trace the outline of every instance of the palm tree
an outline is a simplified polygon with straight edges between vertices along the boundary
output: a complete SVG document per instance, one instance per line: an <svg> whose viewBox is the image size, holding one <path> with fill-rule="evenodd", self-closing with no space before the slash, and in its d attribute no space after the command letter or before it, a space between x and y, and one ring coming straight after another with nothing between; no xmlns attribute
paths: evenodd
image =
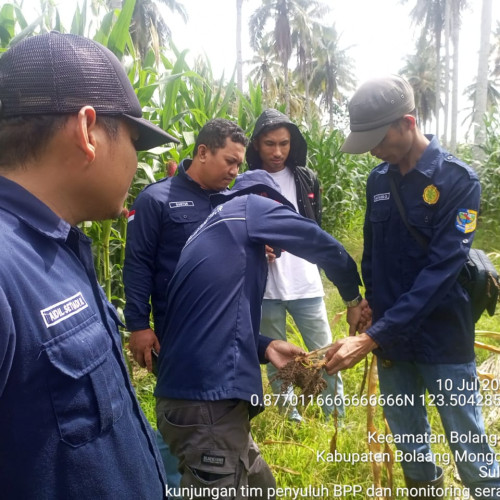
<svg viewBox="0 0 500 500"><path fill-rule="evenodd" d="M435 109L435 103L436 99L435 90L436 86L435 77L436 56L434 48L427 39L422 37L418 41L415 54L407 56L405 65L400 72L409 82L413 88L415 96L415 102L417 114L417 119L421 122L424 129L429 126Z"/></svg>
<svg viewBox="0 0 500 500"><path fill-rule="evenodd" d="M496 31L495 29L494 38L495 42L493 43L492 48L493 65L492 74L492 78L496 79L500 78L500 22L497 22Z"/></svg>
<svg viewBox="0 0 500 500"><path fill-rule="evenodd" d="M456 151L457 137L458 107L459 68L459 39L461 24L461 13L467 5L467 0L446 0L450 6L450 30L451 44L453 48L453 63L452 84L451 107L451 126L450 143L449 147L452 152Z"/></svg>
<svg viewBox="0 0 500 500"><path fill-rule="evenodd" d="M267 34L260 42L251 60L247 61L251 68L248 76L256 83L261 85L265 107L272 107L276 101L279 92L280 80L280 73L281 67L276 55L272 48L272 43L271 34Z"/></svg>
<svg viewBox="0 0 500 500"><path fill-rule="evenodd" d="M261 6L257 8L251 16L249 24L250 32L250 45L256 51L265 33L266 24L271 20L274 24L273 34L274 42L274 50L278 56L283 67L283 78L284 84L286 113L289 114L290 109L289 61L293 53L294 45L300 39L303 46L308 35L297 37L292 36L294 26L300 26L304 27L312 23L308 19L308 11L310 12L320 8L327 9L321 3L313 0L262 0Z"/></svg>
<svg viewBox="0 0 500 500"><path fill-rule="evenodd" d="M422 36L426 36L435 43L436 55L436 88L435 92L436 98L435 106L436 128L436 134L439 134L439 119L441 84L441 75L445 75L444 94L445 98L444 111L445 120L444 127L444 141L448 134L448 118L450 114L450 87L451 89L451 117L452 121L451 144L450 150L455 148L458 108L458 73L460 18L462 10L467 6L466 0L416 0L416 3L410 14L416 24L422 26ZM444 73L442 69L441 48L442 34L444 33L445 44ZM408 0L401 0L403 4ZM450 85L450 72L452 76Z"/></svg>
<svg viewBox="0 0 500 500"><path fill-rule="evenodd" d="M286 113L289 114L290 110L290 96L288 66L289 60L292 53L289 4L294 0L263 0L262 5L251 15L249 24L250 28L250 45L256 51L259 42L262 38L264 34L264 29L268 20L274 19L274 49L278 55L283 66L283 72L285 92Z"/></svg>
<svg viewBox="0 0 500 500"><path fill-rule="evenodd" d="M499 79L500 75L500 23L497 23L496 30L494 34L494 42L490 47L490 54L491 70L487 79L486 100L486 105L485 112L481 114L477 113L476 108L479 99L476 97L478 85L476 80L465 89L464 93L467 97L469 101L473 103L470 114L464 120L464 122L470 121L469 131L475 125L474 116L478 115L482 125L484 122L485 113L493 113L500 105L500 83ZM482 144L482 141L474 139L474 144ZM475 136L475 129L473 131Z"/></svg>
<svg viewBox="0 0 500 500"><path fill-rule="evenodd" d="M136 0L130 28L130 33L135 47L140 56L141 60L145 60L149 48L152 48L158 62L160 46L166 46L171 36L171 31L163 16L163 14L154 0ZM179 14L185 23L188 19L187 11L184 6L176 0L155 0L173 12ZM119 8L123 4L125 0L105 0L106 7L109 9Z"/></svg>
<svg viewBox="0 0 500 500"><path fill-rule="evenodd" d="M485 137L485 130L484 117L487 108L488 90L488 71L490 51L491 20L492 14L492 0L483 0L482 6L481 25L481 37L478 62L478 68L475 97L473 123L475 128L474 133L474 143L477 145L483 144Z"/></svg>
<svg viewBox="0 0 500 500"><path fill-rule="evenodd" d="M321 21L330 8L320 2L306 2L301 5L299 1L300 8L297 12L292 21L292 46L296 49L297 61L297 71L299 79L303 86L305 94L305 111L306 123L311 124L310 95L310 85L315 63L314 59L315 53L319 39L318 35L321 31L322 27Z"/></svg>
<svg viewBox="0 0 500 500"><path fill-rule="evenodd" d="M435 69L435 93L436 99L434 105L434 112L436 123L435 133L439 136L439 120L441 105L440 95L441 93L441 79L442 73L441 58L442 38L445 22L445 0L416 0L416 3L410 13L413 23L422 27L422 32L420 38L427 37L434 42L436 66ZM401 0L401 3L407 3L408 0Z"/></svg>
<svg viewBox="0 0 500 500"><path fill-rule="evenodd" d="M335 124L334 121L335 115L339 113L341 107L339 103L344 103L345 99L342 91L349 91L354 90L356 82L353 71L354 64L352 59L348 54L349 48L340 48L340 38L335 26L326 27L322 26L320 32L320 36L315 48L315 64L311 82L311 91L320 98L320 103L325 106L329 116L329 126L332 130Z"/></svg>
<svg viewBox="0 0 500 500"><path fill-rule="evenodd" d="M236 0L236 10L237 14L236 27L236 53L237 59L236 63L237 71L237 87L240 92L244 91L243 90L243 71L242 48L242 5L244 0Z"/></svg>
<svg viewBox="0 0 500 500"><path fill-rule="evenodd" d="M485 113L490 113L497 109L500 105L500 93L499 86L495 83L495 79L492 78L487 80L486 103ZM473 118L476 114L476 105L477 99L476 95L477 91L477 82L475 81L464 89L464 95L473 103L468 116L462 121L465 123L469 121L470 122L468 130L470 131L475 125ZM480 119L484 120L484 113ZM475 130L473 130L474 134L475 136ZM474 141L476 143L475 138Z"/></svg>

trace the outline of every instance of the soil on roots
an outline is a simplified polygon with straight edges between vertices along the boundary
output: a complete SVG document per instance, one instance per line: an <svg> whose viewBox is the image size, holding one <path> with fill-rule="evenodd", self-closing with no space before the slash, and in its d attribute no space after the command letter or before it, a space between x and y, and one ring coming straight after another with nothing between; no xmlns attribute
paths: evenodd
<svg viewBox="0 0 500 500"><path fill-rule="evenodd" d="M315 396L321 393L327 386L327 384L323 377L323 371L324 361L312 361L305 355L297 357L288 363L282 368L278 370L272 380L278 379L282 381L281 391L285 393L290 385L300 388L301 392L307 402L309 396Z"/></svg>

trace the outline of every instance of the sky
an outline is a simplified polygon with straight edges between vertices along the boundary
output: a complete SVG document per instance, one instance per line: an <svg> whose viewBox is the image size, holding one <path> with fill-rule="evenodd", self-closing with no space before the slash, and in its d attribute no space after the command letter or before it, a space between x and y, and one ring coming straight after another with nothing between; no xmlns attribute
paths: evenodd
<svg viewBox="0 0 500 500"><path fill-rule="evenodd" d="M411 50L413 46L407 13L409 9L399 5L398 0L322 0L332 8L327 20L335 22L343 47L351 47L349 52L356 62L357 76L362 80L377 72L394 72L400 67L399 59L405 48ZM189 13L189 28L182 24L173 25L174 41L181 46L189 46L194 53L208 53L213 68L216 73L225 69L230 74L234 68L236 57L235 43L236 31L236 0L215 0L208 2L197 0L182 0ZM259 0L243 0L243 60L251 59L252 51L248 44L249 33L248 20L251 14L260 4Z"/></svg>
<svg viewBox="0 0 500 500"><path fill-rule="evenodd" d="M349 52L355 62L356 72L359 82L376 75L398 72L403 64L404 56L413 52L418 31L412 25L409 18L409 13L416 0L408 0L404 6L398 0L322 0L332 9L326 21L334 21L341 36L342 47L350 47ZM174 42L180 47L189 47L193 53L206 53L209 57L216 74L224 71L231 73L234 68L236 56L235 44L236 30L236 0L181 0L189 15L189 25L185 25L175 16L178 22L172 25ZM477 54L479 43L479 31L482 0L468 0L472 7L463 14L463 28L460 51L465 73L471 75L470 61L476 60L473 69L477 69ZM252 52L248 45L248 18L259 4L260 0L243 0L243 59L250 59ZM493 0L493 21L500 20L500 1Z"/></svg>
<svg viewBox="0 0 500 500"><path fill-rule="evenodd" d="M416 0L409 0L403 5L400 0L322 0L332 9L325 22L334 22L340 35L341 46L349 49L348 53L354 61L355 75L359 84L372 77L398 72L403 67L406 56L415 52L416 40L420 30L411 24L409 13ZM215 77L221 75L223 71L228 78L234 70L236 58L236 0L181 0L189 14L189 25L185 24L177 18L178 23L169 23L172 27L174 40L178 48L189 47L192 55L205 53L209 57ZM470 112L471 103L462 94L464 89L473 82L477 71L480 36L480 24L482 0L469 0L470 7L463 12L459 52L460 56L459 75L459 124ZM248 44L248 20L251 14L260 4L260 0L243 0L243 60L250 60L252 52ZM500 20L500 0L493 0L492 31L496 26L496 22ZM244 66L244 74L248 73L249 68ZM465 133L465 129L461 128L461 134Z"/></svg>
<svg viewBox="0 0 500 500"><path fill-rule="evenodd" d="M335 22L343 48L349 48L349 53L354 61L355 73L358 83L375 76L398 72L404 64L405 56L414 52L418 32L410 22L409 13L416 0L408 0L404 6L400 0L322 0L332 9L325 22ZM228 79L234 71L236 59L236 0L179 0L186 8L189 18L188 24L184 24L180 16L167 10L166 19L172 30L174 42L179 49L189 49L189 58L194 59L197 54L207 54L216 79L224 73ZM470 8L464 12L460 43L460 63L459 70L460 94L464 88L472 83L477 70L477 58L480 36L480 20L482 0L469 0ZM243 0L243 60L250 60L253 55L248 43L248 20L251 14L260 4L260 0ZM74 12L77 0L55 0L64 16L64 11ZM493 11L492 30L500 19L500 0L493 0ZM459 104L463 117L469 113L465 110L471 104L460 95ZM25 5L39 5L39 0L25 0ZM244 70L245 75L249 70L248 65ZM69 26L70 20L63 23Z"/></svg>

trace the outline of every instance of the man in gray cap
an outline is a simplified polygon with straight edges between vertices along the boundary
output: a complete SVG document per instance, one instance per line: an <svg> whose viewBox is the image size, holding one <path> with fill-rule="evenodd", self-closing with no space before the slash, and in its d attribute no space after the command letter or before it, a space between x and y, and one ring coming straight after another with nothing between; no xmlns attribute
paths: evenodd
<svg viewBox="0 0 500 500"><path fill-rule="evenodd" d="M423 134L417 126L413 91L409 83L397 75L367 81L357 90L349 104L351 131L341 150L354 154L369 152L383 162L371 172L367 182L367 207L365 219L362 270L372 321L358 329L363 333L337 342L327 354L327 372L332 373L351 367L372 350L377 354L381 395L401 395L406 398L405 405L384 405L384 412L397 445L398 460L402 463L410 498L440 498L444 496L442 467L437 465L430 446L432 434L425 407L426 397L437 408L463 484L476 499L500 498L499 469L485 431L479 405L480 400L474 355L474 325L469 297L457 280L468 255L475 231L480 197L480 187L477 175L470 167L444 150L434 136Z"/></svg>

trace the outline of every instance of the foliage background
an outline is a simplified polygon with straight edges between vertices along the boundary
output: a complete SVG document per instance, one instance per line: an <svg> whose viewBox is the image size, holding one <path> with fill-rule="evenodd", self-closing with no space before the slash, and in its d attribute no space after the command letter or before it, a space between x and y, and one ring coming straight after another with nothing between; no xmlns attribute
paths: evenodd
<svg viewBox="0 0 500 500"><path fill-rule="evenodd" d="M144 186L164 176L166 163L171 160L179 161L191 155L196 133L209 118L222 117L237 121L249 135L257 118L267 105L283 108L279 92L271 103L264 86L250 78L245 92L239 90L234 80L214 77L209 61L198 61L192 68L186 61L186 51L178 49L171 42L169 50L137 49L130 31L136 1L126 0L121 9L108 10L94 9L94 17L87 18L87 5L76 9L69 31L93 37L114 51L124 64L143 108L145 116L179 138L180 145L173 147L168 146L139 154L139 167L127 200L128 207ZM329 486L359 484L365 489L373 483L373 471L370 464L327 464L316 461L316 450L330 450L330 441L337 430L333 422L325 422L318 407L314 405L304 409L305 422L299 426L293 425L272 406L253 421L254 434L281 487ZM338 238L359 262L363 242L361 231L365 203L364 187L368 173L377 163L370 155L350 156L339 153L344 136L333 126L326 126L320 118L306 119L305 115L295 114L294 118L304 132L309 147L309 165L317 171L323 187L324 228ZM483 190L483 200L476 246L486 249L500 268L500 239L498 228L500 216L500 121L495 107L486 118L486 138L482 146L485 156L483 162L477 166ZM127 222L122 218L112 221L86 223L83 228L93 239L96 266L99 278L108 296L121 311L124 303L122 272ZM45 2L42 17L29 25L20 6L4 2L0 9L0 52L27 36L50 29L67 30L61 24L59 15L49 2ZM348 408L347 419L337 431L337 449L342 452L366 450L367 407ZM140 400L151 423L155 427L153 391L154 378L131 364L131 369ZM343 306L336 290L325 281L334 339L346 335L345 321L335 322L335 313L342 312ZM345 393L349 395L360 393L365 368L361 363L344 374ZM500 312L492 318L483 317L477 325L479 331L500 331ZM470 145L459 145L460 157L473 162L473 152ZM457 484L453 465L445 470L449 484ZM400 467L394 469L394 484L403 485ZM440 425L436 412L431 408L430 416L438 434ZM300 344L294 325L289 323L290 339ZM499 434L498 420L488 425L488 432ZM383 421L379 409L375 418L376 426L383 431ZM381 483L387 484L389 474L384 470ZM478 361L483 361L487 354L478 350ZM346 493L342 498L355 498ZM128 334L123 331L124 343Z"/></svg>

